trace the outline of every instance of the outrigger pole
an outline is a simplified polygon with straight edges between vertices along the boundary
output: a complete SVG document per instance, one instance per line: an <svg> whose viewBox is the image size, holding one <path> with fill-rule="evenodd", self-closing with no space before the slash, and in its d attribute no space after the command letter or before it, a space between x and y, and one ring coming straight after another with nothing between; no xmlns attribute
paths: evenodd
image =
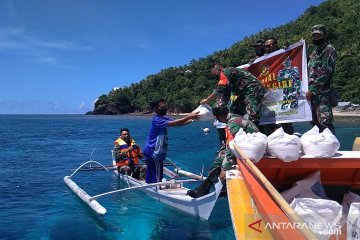
<svg viewBox="0 0 360 240"><path fill-rule="evenodd" d="M194 182L199 181L194 179L182 180L177 181L173 180L165 182L154 183L141 186L129 187L130 188L121 189L100 194L91 197L70 178L79 171L81 171L82 167L89 163L94 163L98 165L97 168L102 168L107 171L110 169L95 161L90 160L86 162L79 167L69 176L64 176L64 181L73 192L85 203L99 215L103 215L108 211L99 203L95 199L108 195L132 190L142 189L160 186L164 186L173 185L186 182Z"/></svg>
<svg viewBox="0 0 360 240"><path fill-rule="evenodd" d="M100 204L96 201L97 200L93 201L90 200L90 196L73 181L72 181L71 177L76 173L85 165L89 163L95 163L104 168L104 170L109 171L106 167L95 161L91 160L86 162L76 169L70 176L66 176L64 177L64 181L73 192L82 200L88 205L97 213L100 215L104 215L105 214L107 210Z"/></svg>
<svg viewBox="0 0 360 240"><path fill-rule="evenodd" d="M104 207L95 200L93 201L90 200L91 197L82 189L74 182L71 180L70 176L65 176L64 179L64 181L73 192L90 207L98 214L100 215L104 215L107 211Z"/></svg>
<svg viewBox="0 0 360 240"><path fill-rule="evenodd" d="M126 191L142 189L155 187L160 186L166 186L171 185L188 182L196 182L199 180L193 179L189 179L187 180L183 180L173 181L163 182L153 183L145 185L138 186L121 189L116 190L100 194L94 196L89 198L89 201L93 201L98 198L108 195L116 193L124 192Z"/></svg>

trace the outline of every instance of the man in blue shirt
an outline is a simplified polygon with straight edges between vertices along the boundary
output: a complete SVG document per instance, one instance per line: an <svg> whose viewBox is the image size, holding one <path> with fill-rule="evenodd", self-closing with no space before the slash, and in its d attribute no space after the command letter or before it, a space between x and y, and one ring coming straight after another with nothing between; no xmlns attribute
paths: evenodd
<svg viewBox="0 0 360 240"><path fill-rule="evenodd" d="M163 177L163 162L166 158L168 141L167 136L167 127L182 126L193 122L193 119L197 120L201 116L197 113L192 113L182 118L176 119L174 120L166 116L167 108L166 102L163 98L153 103L151 107L152 107L156 114L152 120L152 124L150 130L149 136L148 136L144 150L145 161L147 166L146 173L146 183L153 183L160 182Z"/></svg>

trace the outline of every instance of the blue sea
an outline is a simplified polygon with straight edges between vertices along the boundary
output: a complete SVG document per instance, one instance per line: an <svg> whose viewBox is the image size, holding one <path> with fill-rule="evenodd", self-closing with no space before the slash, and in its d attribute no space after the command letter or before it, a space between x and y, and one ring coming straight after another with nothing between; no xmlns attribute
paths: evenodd
<svg viewBox="0 0 360 240"><path fill-rule="evenodd" d="M98 200L108 211L105 216L98 216L64 185L63 176L70 175L72 170L91 158L105 165L111 165L111 151L114 140L118 137L120 128L129 127L132 136L140 146L144 146L151 122L151 116L95 116L73 115L0 115L0 239L148 239L235 239L226 197L219 199L209 220L202 220L160 203L148 197L144 193L135 191L111 195ZM170 128L168 157L185 170L200 173L203 166L206 173L209 169L219 145L216 129L212 127L212 122L201 121L182 127ZM100 171L78 172L72 179L91 195L113 190L124 186L112 172ZM360 136L359 118L338 118L335 123L337 136L341 143L341 150L351 150L355 137ZM296 123L295 127L296 131L302 133L310 129L309 123ZM206 126L211 129L210 134L204 134L203 130Z"/></svg>

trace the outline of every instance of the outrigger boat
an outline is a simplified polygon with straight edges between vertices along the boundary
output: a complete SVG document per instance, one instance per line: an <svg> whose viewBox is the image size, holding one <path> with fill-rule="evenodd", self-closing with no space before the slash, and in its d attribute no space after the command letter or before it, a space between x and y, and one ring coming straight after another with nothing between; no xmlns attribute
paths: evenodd
<svg viewBox="0 0 360 240"><path fill-rule="evenodd" d="M70 175L63 178L65 182L73 192L96 212L100 215L104 215L106 210L96 199L107 195L134 190L138 190L142 191L152 198L157 200L165 204L187 213L200 217L201 219L208 220L218 198L222 188L222 184L220 180L215 184L215 190L204 196L199 198L193 198L187 195L188 188L184 187L183 184L189 182L194 182L205 179L203 177L180 169L168 159L168 163L164 163L164 174L169 179L165 182L163 182L148 184L143 180L138 180L131 176L124 174L118 172L115 162L113 160L113 166L109 167L106 167L95 161L89 161L83 164ZM91 197L70 178L79 171L84 170L96 170L94 169L114 170L114 172L124 183L128 184L128 188L120 189L100 194ZM188 179L180 180L176 180L180 175L188 177ZM176 168L173 171L168 168L169 164Z"/></svg>
<svg viewBox="0 0 360 240"><path fill-rule="evenodd" d="M346 186L346 188L359 189L360 185L360 138L356 138L352 151L339 151L333 158L312 158L308 156L302 156L299 160L292 162L284 162L278 159L270 157L265 157L255 164L250 161L245 154L239 147L234 145L234 147L242 158L237 160L237 170L227 171L226 176L229 206L235 235L237 239L318 239L309 229L291 228L273 229L265 227L267 223L274 224L283 224L283 225L295 223L301 226L303 223L302 219L297 215L276 189L285 186L290 186L295 182L317 171L320 171L321 181L324 186ZM346 228L341 230L341 235L337 236L333 235L330 239L346 239Z"/></svg>

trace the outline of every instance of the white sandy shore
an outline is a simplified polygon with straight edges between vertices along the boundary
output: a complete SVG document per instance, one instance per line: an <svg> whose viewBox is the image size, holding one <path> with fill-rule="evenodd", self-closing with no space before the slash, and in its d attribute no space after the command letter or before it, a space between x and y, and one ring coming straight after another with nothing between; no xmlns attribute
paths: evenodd
<svg viewBox="0 0 360 240"><path fill-rule="evenodd" d="M346 116L353 117L360 117L360 112L359 110L351 111L345 111L333 110L333 115L336 117L348 117Z"/></svg>

